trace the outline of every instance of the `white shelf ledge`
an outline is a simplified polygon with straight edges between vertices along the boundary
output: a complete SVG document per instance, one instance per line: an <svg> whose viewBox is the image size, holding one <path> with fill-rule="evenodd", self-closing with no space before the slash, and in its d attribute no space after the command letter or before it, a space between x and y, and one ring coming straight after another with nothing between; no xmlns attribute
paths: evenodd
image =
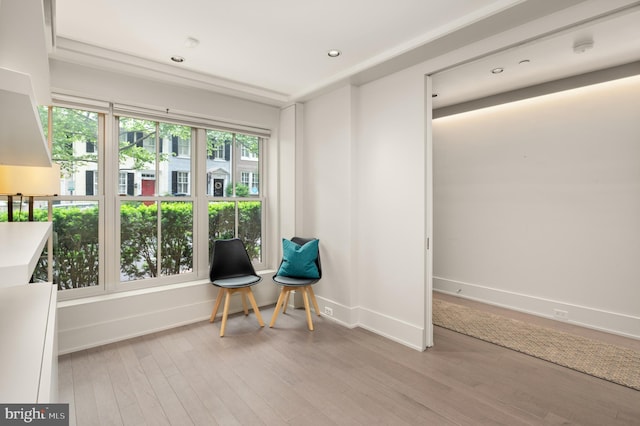
<svg viewBox="0 0 640 426"><path fill-rule="evenodd" d="M52 222L4 222L0 224L0 288L18 285L26 285L29 281L44 247L52 231Z"/></svg>

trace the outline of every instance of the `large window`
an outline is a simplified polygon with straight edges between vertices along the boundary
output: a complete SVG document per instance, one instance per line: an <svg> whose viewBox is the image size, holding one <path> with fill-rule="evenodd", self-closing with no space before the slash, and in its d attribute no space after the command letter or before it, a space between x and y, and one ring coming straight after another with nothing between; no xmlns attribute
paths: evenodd
<svg viewBox="0 0 640 426"><path fill-rule="evenodd" d="M193 200L162 201L168 197L190 196L192 192L190 183L192 132L192 127L127 117L119 117L119 164L118 187L121 195L120 200L120 282L127 282L193 272ZM126 192L122 192L126 180Z"/></svg>
<svg viewBox="0 0 640 426"><path fill-rule="evenodd" d="M207 193L210 197L209 206L209 226L210 240L237 237L241 239L254 262L262 264L263 236L263 203L259 179L261 166L260 157L262 139L256 136L212 130L207 130ZM211 157L210 153L225 151L224 158Z"/></svg>
<svg viewBox="0 0 640 426"><path fill-rule="evenodd" d="M53 220L54 238L37 265L34 279L53 280L63 292L62 299L196 280L207 277L210 243L216 238L241 238L258 269L263 265L264 230L263 187L259 177L263 174L261 157L263 138L238 132L216 130L153 119L153 115L145 113L140 117L119 113L104 103L94 111L73 106L40 107L43 129L52 143L52 159L61 166L58 196L37 198L34 219L40 221ZM15 220L27 220L26 200L15 200ZM6 220L7 202L0 199L0 220Z"/></svg>
<svg viewBox="0 0 640 426"><path fill-rule="evenodd" d="M49 201L41 200L38 204L34 220L47 221L50 213L53 224L53 256L44 255L38 264L34 275L37 280L53 280L60 290L95 288L102 286L100 220L103 200L100 188L101 159L104 131L104 114L79 109L56 107L41 107L40 112L41 120L46 130L51 123L52 160L61 166L59 195ZM51 270L51 278L49 274L49 265Z"/></svg>

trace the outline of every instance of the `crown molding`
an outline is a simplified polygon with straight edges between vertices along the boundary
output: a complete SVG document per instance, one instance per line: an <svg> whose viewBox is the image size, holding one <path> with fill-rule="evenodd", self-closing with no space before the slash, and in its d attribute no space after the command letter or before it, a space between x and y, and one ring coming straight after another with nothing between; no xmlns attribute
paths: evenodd
<svg viewBox="0 0 640 426"><path fill-rule="evenodd" d="M92 67L169 83L176 85L186 86L280 107L288 102L290 97L286 94L245 84L235 81L188 70L167 64L92 45L74 40L57 36L55 50L48 55L52 59Z"/></svg>

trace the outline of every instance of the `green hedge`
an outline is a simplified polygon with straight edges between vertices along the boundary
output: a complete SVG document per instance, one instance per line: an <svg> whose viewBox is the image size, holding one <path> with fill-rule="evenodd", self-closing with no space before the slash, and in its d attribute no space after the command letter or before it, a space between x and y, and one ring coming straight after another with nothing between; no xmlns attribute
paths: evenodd
<svg viewBox="0 0 640 426"><path fill-rule="evenodd" d="M261 260L261 202L255 201L242 201L238 203L238 236L243 242L251 259L257 260ZM234 202L214 202L209 204L208 212L209 216L210 243L209 252L210 254L213 240L218 239L226 239L233 238L235 234L235 213Z"/></svg>
<svg viewBox="0 0 640 426"><path fill-rule="evenodd" d="M53 210L54 242L54 280L60 290L98 285L99 244L98 239L99 210L97 206L81 207L56 206ZM120 272L123 280L148 278L157 276L158 243L157 238L157 203L136 202L122 202L120 219L121 259ZM173 275L193 270L193 206L191 202L162 202L162 214L160 225L162 230L160 275ZM257 201L239 201L238 206L238 235L243 241L252 259L261 259L261 203ZM235 233L235 202L215 202L208 205L210 240L232 238ZM47 281L47 256L42 256L34 274L36 280ZM36 210L33 218L37 221L47 221L46 210ZM26 214L16 212L13 220L26 221ZM6 213L1 213L0 221L6 221Z"/></svg>
<svg viewBox="0 0 640 426"><path fill-rule="evenodd" d="M58 284L59 290L97 285L98 279L99 248L97 231L98 227L98 206L88 207L69 207L53 209L54 249L53 282ZM48 258L45 245L45 252L39 261L34 272L34 280L39 281L48 281ZM35 209L34 214L34 221L48 221L47 211L42 209ZM26 221L28 215L24 212L14 212L14 221ZM3 212L0 216L0 222L7 220L7 214Z"/></svg>

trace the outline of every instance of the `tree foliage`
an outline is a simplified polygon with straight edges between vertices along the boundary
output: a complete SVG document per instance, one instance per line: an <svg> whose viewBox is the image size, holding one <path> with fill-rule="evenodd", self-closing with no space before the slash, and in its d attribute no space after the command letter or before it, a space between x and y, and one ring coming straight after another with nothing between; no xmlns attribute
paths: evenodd
<svg viewBox="0 0 640 426"><path fill-rule="evenodd" d="M98 113L66 108L52 107L53 126L54 130L52 136L52 160L60 165L63 176L70 176L77 172L78 168L89 163L96 163L98 159L97 153ZM76 143L91 144L97 149L85 154L78 154L74 148ZM46 133L48 133L48 107L39 107L40 118Z"/></svg>
<svg viewBox="0 0 640 426"><path fill-rule="evenodd" d="M98 140L99 114L95 112L59 107L51 107L53 124L52 145L52 160L60 165L64 176L72 176L81 167L98 161ZM167 123L157 123L153 121L121 117L119 123L119 160L120 164L131 162L133 169L140 170L155 162L156 156L155 152L151 152L142 146L143 142L152 140L154 144L157 132L161 138L170 138L176 136L189 141L191 137L191 127ZM49 107L41 106L39 110L40 118L46 135L48 135L48 115ZM74 149L74 144L87 144L93 146L94 150ZM168 159L169 154L161 152L159 160L164 161ZM137 136L132 140L126 136L132 133Z"/></svg>
<svg viewBox="0 0 640 426"><path fill-rule="evenodd" d="M159 123L155 121L137 119L126 117L119 117L119 160L120 164L126 164L130 159L132 164L131 168L138 170L144 169L155 163L156 157L156 151L151 151L144 147L145 140L151 145L155 147L157 134L160 142L164 139L171 140L174 135L184 140L191 140L191 127L167 123ZM169 154L160 152L158 161L167 161Z"/></svg>
<svg viewBox="0 0 640 426"><path fill-rule="evenodd" d="M213 151L226 144L231 144L234 140L239 147L245 147L250 152L257 156L259 153L259 137L244 134L213 130L207 130L207 155L211 158Z"/></svg>

